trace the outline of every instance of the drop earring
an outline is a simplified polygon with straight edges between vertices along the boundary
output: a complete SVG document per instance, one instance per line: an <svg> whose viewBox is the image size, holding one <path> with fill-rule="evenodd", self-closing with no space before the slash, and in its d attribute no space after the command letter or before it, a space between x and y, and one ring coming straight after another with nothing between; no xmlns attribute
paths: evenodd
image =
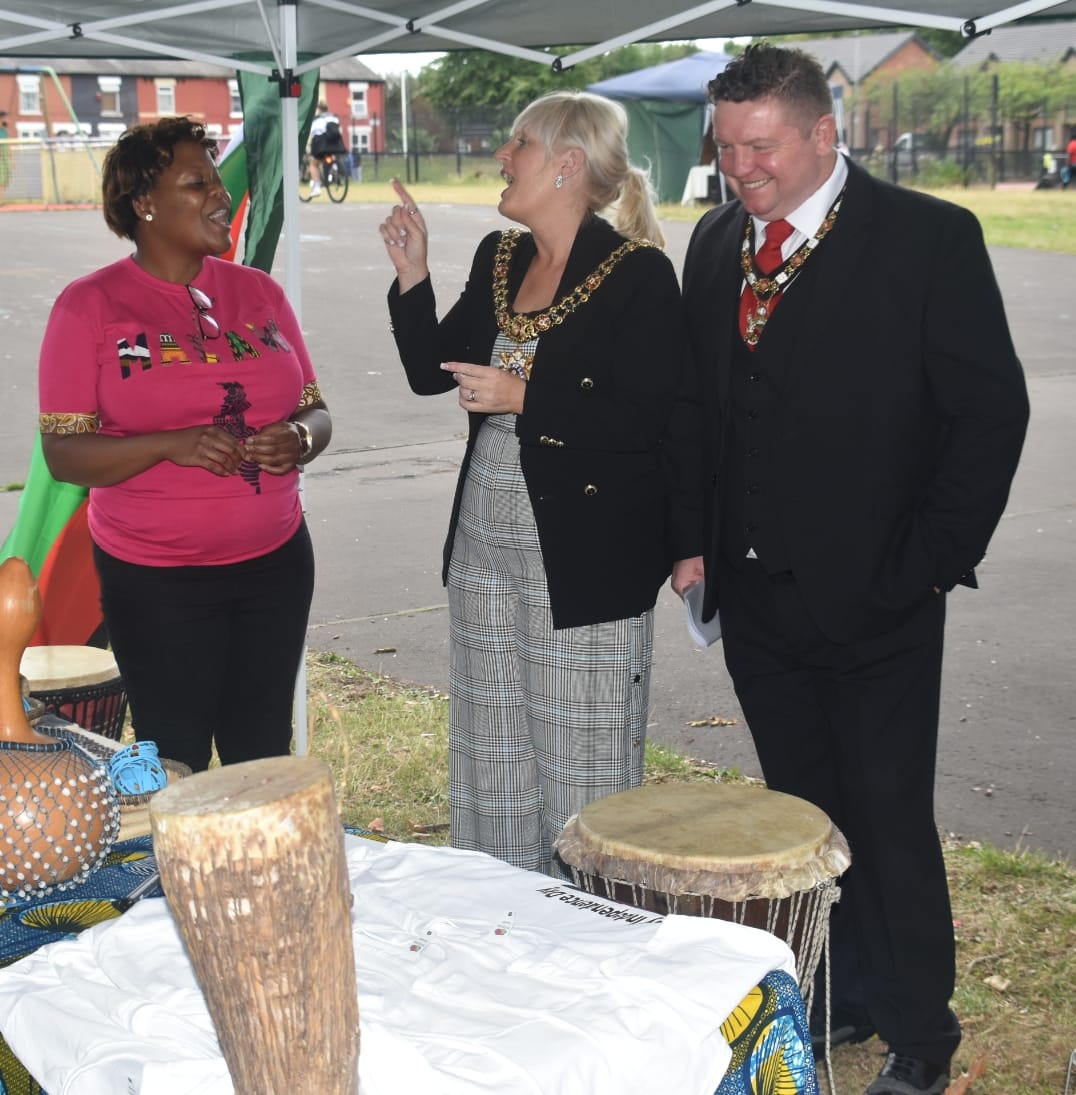
<svg viewBox="0 0 1076 1095"><path fill-rule="evenodd" d="M558 174L554 181L554 188L560 190L563 186L564 182L564 178L562 174Z"/></svg>

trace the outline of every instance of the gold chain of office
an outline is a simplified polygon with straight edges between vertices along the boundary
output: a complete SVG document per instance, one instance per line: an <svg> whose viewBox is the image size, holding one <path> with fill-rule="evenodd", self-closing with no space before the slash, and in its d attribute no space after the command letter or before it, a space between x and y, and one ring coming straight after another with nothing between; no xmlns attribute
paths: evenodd
<svg viewBox="0 0 1076 1095"><path fill-rule="evenodd" d="M762 274L755 264L753 218L748 215L741 252L741 268L745 280L760 303L764 304L781 290L785 289L798 274L815 249L833 227L844 197L843 188L826 215L816 234L797 249L779 270L770 275Z"/></svg>
<svg viewBox="0 0 1076 1095"><path fill-rule="evenodd" d="M522 234L517 228L502 232L493 263L493 300L498 328L516 343L531 341L560 324L590 298L620 261L629 253L643 247L657 247L648 240L629 240L616 249L576 287L538 315L512 314L508 301L508 275L512 256Z"/></svg>

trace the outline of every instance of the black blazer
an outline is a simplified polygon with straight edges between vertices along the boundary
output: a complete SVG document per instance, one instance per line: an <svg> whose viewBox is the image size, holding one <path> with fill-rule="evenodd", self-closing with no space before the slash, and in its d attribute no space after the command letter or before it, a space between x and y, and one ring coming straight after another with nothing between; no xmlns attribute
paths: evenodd
<svg viewBox="0 0 1076 1095"><path fill-rule="evenodd" d="M843 643L889 628L938 589L970 583L1004 508L1029 418L1026 388L978 221L963 208L876 180L850 162L847 189L836 223L774 312L753 358L763 370L778 362L784 379L772 433L777 513L795 576L814 621L830 639ZM721 600L716 581L724 471L723 441L728 438L729 338L735 329L742 277L739 264L746 214L738 201L704 215L691 238L683 278L690 339L699 370L706 430L706 615L711 615Z"/></svg>
<svg viewBox="0 0 1076 1095"><path fill-rule="evenodd" d="M653 247L627 253L585 304L540 338L521 413L516 418L521 466L536 519L555 627L564 628L636 616L652 607L674 561L702 553L698 404L675 272L666 255ZM439 324L429 278L401 296L395 282L389 292L389 305L396 343L412 389L422 395L457 390L453 377L438 366L449 359L488 365L497 331L492 300L492 261L500 233L493 233L479 244L464 292ZM624 241L604 220L591 216L578 232L556 298L571 291ZM445 545L443 578L447 576L463 485L475 441L486 415L469 413L469 434ZM509 273L509 300L515 295L536 249L531 235L521 236Z"/></svg>

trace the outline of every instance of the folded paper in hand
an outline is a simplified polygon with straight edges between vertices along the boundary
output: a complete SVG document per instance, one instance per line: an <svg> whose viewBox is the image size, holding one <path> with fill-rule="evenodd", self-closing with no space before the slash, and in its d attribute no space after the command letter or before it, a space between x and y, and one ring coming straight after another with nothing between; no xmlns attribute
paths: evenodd
<svg viewBox="0 0 1076 1095"><path fill-rule="evenodd" d="M721 637L721 629L719 613L715 613L714 617L708 622L703 622L702 617L705 583L700 581L689 586L685 591L683 597L685 607L687 627L690 635L698 647L703 648L708 647Z"/></svg>

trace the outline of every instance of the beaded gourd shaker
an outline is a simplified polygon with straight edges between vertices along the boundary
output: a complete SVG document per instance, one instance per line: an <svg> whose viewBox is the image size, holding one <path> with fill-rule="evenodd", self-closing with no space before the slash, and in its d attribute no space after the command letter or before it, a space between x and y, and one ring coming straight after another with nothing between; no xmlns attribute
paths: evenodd
<svg viewBox="0 0 1076 1095"><path fill-rule="evenodd" d="M23 705L19 673L21 657L41 618L41 599L29 565L14 556L0 564L0 898L23 900L70 888L87 877L104 860L120 830L120 811L115 791L104 764L82 751L69 733L44 734L31 727Z"/></svg>

